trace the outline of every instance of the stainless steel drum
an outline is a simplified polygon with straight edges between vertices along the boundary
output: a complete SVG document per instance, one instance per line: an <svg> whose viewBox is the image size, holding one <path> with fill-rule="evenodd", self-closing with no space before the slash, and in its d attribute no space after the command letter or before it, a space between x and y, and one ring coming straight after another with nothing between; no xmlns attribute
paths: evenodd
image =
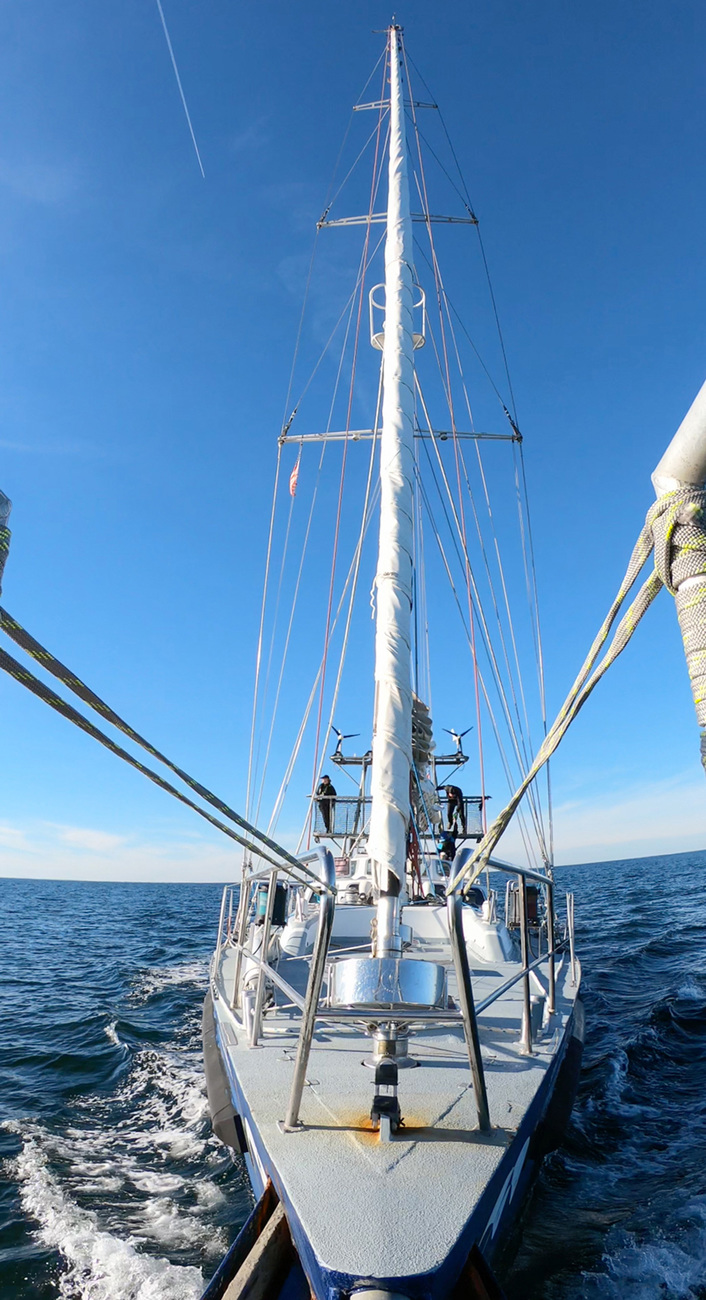
<svg viewBox="0 0 706 1300"><path fill-rule="evenodd" d="M352 957L333 963L328 994L332 1005L372 1008L383 1006L430 1008L444 1008L447 1002L446 973L444 965L411 958L394 958Z"/></svg>

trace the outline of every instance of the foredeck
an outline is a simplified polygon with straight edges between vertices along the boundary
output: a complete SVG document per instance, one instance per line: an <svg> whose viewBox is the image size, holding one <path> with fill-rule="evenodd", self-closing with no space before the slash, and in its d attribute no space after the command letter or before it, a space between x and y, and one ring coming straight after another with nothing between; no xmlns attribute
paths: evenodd
<svg viewBox="0 0 706 1300"><path fill-rule="evenodd" d="M265 1016L259 1047L249 1048L240 1022L231 1009L236 954L225 949L214 972L215 1010L220 1045L259 1173L273 1176L296 1226L298 1221L322 1267L357 1277L394 1278L435 1271L452 1250L528 1112L565 1040L577 993L566 956L556 961L556 1011L536 1034L531 1056L521 1052L523 992L520 980L479 1016L480 1040L492 1126L490 1133L480 1133L466 1045L460 1023L418 1027L410 1041L410 1052L419 1068L399 1070L399 1096L404 1125L389 1143L382 1142L370 1122L374 1072L362 1063L372 1053L362 1014L360 1024L317 1024L300 1111L303 1129L292 1133L282 1129L291 1087L300 1021L292 1011L275 1004ZM517 962L472 967L474 997L478 1005L517 971ZM305 960L290 959L278 967L292 987L303 991L309 967ZM449 994L457 1001L456 979L449 951L424 946L423 956L447 964ZM534 990L546 989L547 975L541 966L532 976Z"/></svg>

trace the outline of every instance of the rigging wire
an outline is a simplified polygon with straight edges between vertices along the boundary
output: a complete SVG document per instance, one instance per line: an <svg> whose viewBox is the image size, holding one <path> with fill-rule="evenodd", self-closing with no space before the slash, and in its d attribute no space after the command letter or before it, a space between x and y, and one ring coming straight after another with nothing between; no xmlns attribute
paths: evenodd
<svg viewBox="0 0 706 1300"><path fill-rule="evenodd" d="M270 676L279 614L281 595L293 515L294 498L290 497L284 541L282 552L278 584L275 598L269 649L262 695L262 709L264 713L269 689ZM262 736L260 733L254 758L254 774L256 780L259 761ZM259 814L260 799L258 799L254 814L254 820L257 821Z"/></svg>
<svg viewBox="0 0 706 1300"><path fill-rule="evenodd" d="M503 701L503 696L504 688L502 684L502 678L497 663L497 661L493 662L493 653L489 646L492 647L492 642L487 624L485 627L486 641L485 647L488 654L493 672L494 678L503 706L503 711L508 729L514 737L514 731L512 721L506 699ZM437 457L444 481L445 489L453 510L458 532L460 532L453 502L453 498L440 457L438 446L435 446ZM442 385L444 385L445 381L433 331L430 326L428 326L433 348L435 353L440 370ZM522 760L517 748L519 742L514 738L513 743L517 756L520 771L525 770ZM476 600L482 616L479 621L483 627L484 618L480 596L476 588ZM431 428L431 423L429 414L426 406L421 398L427 425ZM459 562L463 564L455 542L454 544ZM510 678L510 689L514 694L514 686ZM451 528L446 511L444 511L448 526ZM436 482L437 489L441 499L441 490ZM520 739L524 749L524 738L520 735ZM473 573L471 568L471 580L474 581ZM521 731L521 724L518 716L518 723ZM490 583L492 592L492 577ZM435 443L437 439L432 439Z"/></svg>
<svg viewBox="0 0 706 1300"><path fill-rule="evenodd" d="M466 200L468 208L473 214L483 264L504 366L513 417L516 425L517 417L514 393L504 339L487 257L480 227L462 169L442 112L438 108L439 120L452 156ZM428 86L411 57L406 55L429 94L433 98Z"/></svg>
<svg viewBox="0 0 706 1300"><path fill-rule="evenodd" d="M317 226L314 238L298 325L282 421L282 431L285 436L290 427L302 401L326 354L336 332L347 311L348 302L344 307L294 408L288 418L297 363L301 344L304 320L308 303L320 230ZM277 466L272 502L270 526L256 659L256 666L248 766L246 807L250 808L253 775L255 738L257 721L263 634L269 582L269 572L281 454L281 444L278 449ZM329 184L326 202L330 208L330 197L354 116L351 112ZM383 51L359 95L359 100L364 94L384 56ZM266 697L269 678L269 660L266 680L263 696L262 708ZM157 0L170 49L171 45L161 9L161 2ZM348 303L353 303L358 287L356 283ZM275 614L273 626L273 646L277 619ZM285 560L287 545L286 540L281 566ZM268 739L267 754L271 743ZM262 791L258 800L259 809ZM290 533L287 526L287 540ZM266 775L263 770L263 784Z"/></svg>
<svg viewBox="0 0 706 1300"><path fill-rule="evenodd" d="M294 591L285 639L266 747L256 811L255 820L259 818L274 731L292 631L313 518L326 451L325 441L322 445L318 468L310 505ZM295 499L293 496L290 501L290 520Z"/></svg>
<svg viewBox="0 0 706 1300"><path fill-rule="evenodd" d="M469 649L471 648L470 633L466 623L466 619L453 578L452 572L439 530L436 524L431 504L422 479L419 474L418 483L444 567L459 615ZM479 668L479 678L484 701L487 709L509 789L514 791L515 783L502 738L482 672ZM535 862L534 851L527 831L522 808L517 815L524 846L529 863ZM445 514L444 500L440 497L442 508Z"/></svg>
<svg viewBox="0 0 706 1300"><path fill-rule="evenodd" d="M447 390L457 472L459 503L466 561L469 571L466 576L466 586L469 609L469 622L471 633L474 691L476 711L479 771L482 799L482 816L485 830L485 766L482 733L482 719L478 678L478 666L475 639L475 622L470 577L470 565L466 536L465 513L462 494L456 423L447 346L441 306L441 280L432 230L425 172L414 100L411 96L412 118L420 170L421 188L417 184L422 204L422 210L427 219L427 229L434 267L434 275L440 314L441 334ZM405 70L409 86L409 72L405 57Z"/></svg>
<svg viewBox="0 0 706 1300"><path fill-rule="evenodd" d="M330 626L333 598L346 466L347 462L348 437L344 441L338 498L324 639L323 666L319 690L319 698L315 738L313 774L314 788L321 741L321 730ZM369 202L368 218L361 261L363 268L367 268L371 234L371 227L375 198L379 182L378 163L380 159L380 176L382 172L382 161L380 153L380 141L383 118L382 102L386 71L386 64L383 68L383 82L381 94L381 105L378 116L375 152ZM346 432L350 427L350 423L363 304L365 280L365 270L361 276L354 344L348 406L346 421Z"/></svg>
<svg viewBox="0 0 706 1300"><path fill-rule="evenodd" d="M437 459L439 459L439 468L441 468L443 479L445 481L446 493L449 498L450 502L455 514L454 500L452 496L449 483L443 470L443 466L439 457L439 452L437 446ZM441 375L442 385L445 385L445 377L442 372L441 367L441 359L439 359L436 341L434 337L433 331L428 325L429 331L429 336L432 341L432 345L434 349L434 353L437 357L437 361ZM502 677L496 662L493 665L493 658L488 650L490 661L494 674L494 680L497 679L498 689L502 693ZM506 661L508 669L508 675L510 675L510 688L516 706L514 682L512 682L512 678L510 668L507 663L507 654L505 650L503 656ZM507 727L512 731L512 722L510 714L508 711L507 702L504 702L503 711L506 716ZM520 729L520 740L524 747L524 737L521 737L521 723L515 706L515 710ZM430 425L430 418L429 413L424 404L424 409L426 424ZM489 577L489 583L491 594L494 595L493 586L493 578ZM520 771L524 771L523 763L517 753L517 760L520 764ZM486 639L491 644L489 629L486 627ZM480 598L480 593L477 593L477 599L478 607L482 608ZM458 551L458 547L455 547L460 563L463 563ZM498 616L497 602L494 602L495 614ZM437 490L440 496L442 491L437 485ZM449 518L445 512L447 524L449 524ZM456 528L458 528L458 519L456 519ZM473 574L471 571L471 577L473 582ZM501 637L503 636L501 623ZM489 646L486 646L487 651Z"/></svg>
<svg viewBox="0 0 706 1300"><path fill-rule="evenodd" d="M337 376L330 405L327 429L330 429L337 394L342 372L354 304L359 287L364 279L366 267L361 264L354 288L338 318L285 428L290 427L304 396L330 347L332 341L347 311L348 323L345 331L339 358ZM261 625L256 664L256 691L253 703L253 716L248 776L249 796L252 784L250 772L257 772L257 756L253 757L255 744L256 710L264 713L269 677L269 663L261 701L259 701L259 676L264 628L264 616L269 587L269 563L266 568L261 615ZM279 603L279 591L273 619L270 659L276 631ZM383 233L371 253L371 261L377 253L384 239ZM266 773L266 766L262 773L258 809L260 805ZM288 526L282 560L282 569L285 561L289 535ZM286 434L280 438L278 453L278 470L282 446L286 438ZM277 485L276 481L272 505L273 516L276 508ZM321 472L326 445L324 440L319 467ZM290 497L289 517L291 521L293 501ZM274 516L271 521L271 529L274 524Z"/></svg>
<svg viewBox="0 0 706 1300"><path fill-rule="evenodd" d="M475 599L474 606L483 638L484 647L489 658L493 671L494 679L512 742L520 772L526 771L519 742L512 721L511 712L504 684L480 598L470 560L464 545L462 533L455 504L441 456L437 438L432 438L439 469L444 485L454 521L456 534L464 552L462 557L454 535L426 441L424 447L433 480L437 489L459 562L466 571L472 585ZM530 794L529 804L533 809L533 817L538 838L541 844L543 837L536 809L536 803ZM420 400L427 423L431 429L430 419L418 379L415 377Z"/></svg>
<svg viewBox="0 0 706 1300"><path fill-rule="evenodd" d="M327 431L330 429L344 364L355 300L358 287L363 281L365 273L365 267L361 265L356 280L356 286L348 299L347 308L349 313L338 362L337 374L329 409L327 425ZM279 592L273 621L271 647L271 653L274 643L277 623L279 600ZM258 807L259 809L266 776L266 766L262 773ZM319 466L319 474L322 468L327 445L324 439L322 449ZM267 686L267 682L263 694L261 710L264 714ZM289 532L287 531L285 542L285 553L282 560L282 569L284 566ZM294 498L290 497L289 517L291 521ZM310 511L310 522L316 497L315 492ZM271 736L275 719L273 715L270 731ZM294 611L292 610L290 616L290 629ZM305 552L308 535L308 528L304 546ZM342 319L342 315L337 323L336 330ZM303 565L304 554L302 554L301 564ZM377 251L378 244L372 255ZM279 691L276 699L279 700ZM280 439L280 451L282 444Z"/></svg>
<svg viewBox="0 0 706 1300"><path fill-rule="evenodd" d="M474 219L484 271L504 367L512 416L509 413L501 396L462 321L462 326L513 427L517 433L517 410L506 347L484 242L473 204L461 166L442 112L438 109L440 123L456 169L462 190L458 189L445 167L426 140L425 144ZM521 445L519 456L524 494L524 503L527 520L527 538L525 534L521 505L518 499L523 556L525 570L530 569L532 575L531 584L528 577L528 598L539 680L540 703L544 735L547 731L546 700L536 569L529 513L529 504L523 455ZM553 862L553 816L550 772L547 766L547 809L549 833L549 862ZM412 111L420 165L423 174L423 164L420 143L422 136L413 107ZM405 51L405 60L409 59L431 99L435 99L411 56ZM522 677L518 664L518 679L526 719L529 726ZM479 464L482 463L480 448L476 447ZM431 225L427 225L431 241ZM447 314L449 306L447 297ZM514 630L511 634L514 641Z"/></svg>
<svg viewBox="0 0 706 1300"><path fill-rule="evenodd" d="M381 360L375 420L368 469L361 529L354 559L355 566L347 615L342 641L336 679L331 701L327 733L331 731L336 710L349 639L353 610L358 583L364 540L367 530L368 514L374 465L377 448L377 437L382 399L383 383L383 369ZM321 776L325 756L322 751L312 789L316 789ZM301 845L306 828L306 820L299 843Z"/></svg>
<svg viewBox="0 0 706 1300"><path fill-rule="evenodd" d="M531 728L513 620L497 532L495 528L484 464L479 443L475 443L476 457L493 538L494 547L500 578L517 676L518 687L524 716L528 744L524 746L524 740L512 673L509 661L501 619L495 596L495 591L474 498L462 449L460 455L469 496L476 524L480 547L483 557L494 606L514 703L527 764L534 749L531 732ZM463 374L458 343L452 321L447 308L447 316L468 413L472 423L472 415L468 393ZM540 649L536 640L533 616L531 594L528 585L528 600L530 611L530 618L536 659L539 657ZM527 554L521 527L522 551L526 570Z"/></svg>
<svg viewBox="0 0 706 1300"><path fill-rule="evenodd" d="M265 618L274 531L276 505L281 464L282 446L278 444L275 474L270 516L261 607L256 654L255 676L246 789L246 815L250 817L256 727Z"/></svg>
<svg viewBox="0 0 706 1300"><path fill-rule="evenodd" d="M317 225L313 243L304 295L298 324L282 423L283 430L288 430L304 394L302 394L288 421L287 414L289 410L304 320L307 306L320 229ZM327 211L340 191L340 187L333 199L330 197L355 115L352 110L349 117L329 183L324 206ZM358 103L364 94L384 56L384 50L358 96ZM345 309L337 324L345 313Z"/></svg>
<svg viewBox="0 0 706 1300"><path fill-rule="evenodd" d="M322 669L322 660L317 670L305 710L275 803L270 821L269 834L273 830L279 817L283 803L300 750L318 688ZM356 553L354 553L331 627L331 636L335 632L355 569ZM376 484L372 496L368 518L365 522L364 533L366 535L374 514L380 491L379 484Z"/></svg>
<svg viewBox="0 0 706 1300"><path fill-rule="evenodd" d="M377 123L373 128L355 160L336 191L326 205L320 221L322 224L328 215L333 205L347 183L367 149L369 145L378 132L379 128Z"/></svg>
<svg viewBox="0 0 706 1300"><path fill-rule="evenodd" d="M522 496L518 482L518 513L523 541L523 558L527 575L528 560L531 578L528 577L531 594L530 604L534 611L534 621L533 634L535 638L539 691L542 717L543 733L546 739L548 728L543 646L540 621L539 598L529 498L522 442L513 445L516 478L517 482L517 463L519 459ZM552 792L551 764L548 758L545 766L548 813L549 839L549 866L553 868L554 854L553 798ZM524 517L527 525L527 547L524 546Z"/></svg>

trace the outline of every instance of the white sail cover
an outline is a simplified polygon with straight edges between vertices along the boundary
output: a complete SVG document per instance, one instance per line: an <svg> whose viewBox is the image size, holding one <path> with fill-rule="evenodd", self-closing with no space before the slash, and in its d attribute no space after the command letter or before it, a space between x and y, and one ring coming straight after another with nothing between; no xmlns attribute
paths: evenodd
<svg viewBox="0 0 706 1300"><path fill-rule="evenodd" d="M368 851L375 862L404 881L410 793L412 696L411 681L411 626L413 551L413 418L414 414L412 230L410 212L399 31L391 28L390 67L391 90L388 205L385 256L385 315L383 357L383 396L380 469L381 498L378 564L376 577L377 607L375 658L376 693L372 753L371 795L372 799Z"/></svg>

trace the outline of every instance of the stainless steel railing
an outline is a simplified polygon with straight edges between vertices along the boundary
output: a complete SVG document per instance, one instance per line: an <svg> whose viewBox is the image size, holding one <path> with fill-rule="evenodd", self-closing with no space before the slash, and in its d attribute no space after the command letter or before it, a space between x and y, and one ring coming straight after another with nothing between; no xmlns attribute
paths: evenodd
<svg viewBox="0 0 706 1300"><path fill-rule="evenodd" d="M335 912L335 892L322 894L319 913L319 921L307 986L289 1104L284 1124L285 1131L291 1131L300 1127L299 1112L323 979ZM320 854L322 874L331 887L335 889L335 866L331 852L322 848Z"/></svg>
<svg viewBox="0 0 706 1300"><path fill-rule="evenodd" d="M336 890L335 865L331 852L320 846L308 860L318 860L318 874L307 868L307 885L319 894L319 918L305 995L299 994L267 959L276 889L280 873L300 886L305 883L286 867L249 873L242 885L233 924L233 885L223 888L215 962L217 968L225 943L236 950L236 960L231 1008L240 1010L251 1047L257 1047L261 1034L266 981L276 984L302 1016L290 1098L282 1129L288 1132L300 1129L299 1111L316 1023L370 1023L370 1009L321 1006L320 1001L335 912ZM533 1049L530 976L543 962L548 964L547 1011L552 1016L556 1008L556 956L569 943L572 986L576 984L573 895L568 893L566 938L557 944L555 934L554 883L548 875L491 858L490 868L516 878L520 903L521 967L476 1006L463 927L463 897L457 890L447 898L449 938L458 987L460 1010L380 1008L381 1019L394 1025L462 1024L475 1093L480 1131L490 1131L490 1117L478 1027L478 1017L520 981L524 982L520 1048L529 1055ZM541 884L545 894L547 954L532 957L527 899L527 880ZM267 895L258 953L246 947L248 925L253 903L253 891L261 888L267 879ZM248 992L248 1008L244 1004L243 960L257 969L256 993ZM463 847L456 855L453 874L458 875L473 850Z"/></svg>

